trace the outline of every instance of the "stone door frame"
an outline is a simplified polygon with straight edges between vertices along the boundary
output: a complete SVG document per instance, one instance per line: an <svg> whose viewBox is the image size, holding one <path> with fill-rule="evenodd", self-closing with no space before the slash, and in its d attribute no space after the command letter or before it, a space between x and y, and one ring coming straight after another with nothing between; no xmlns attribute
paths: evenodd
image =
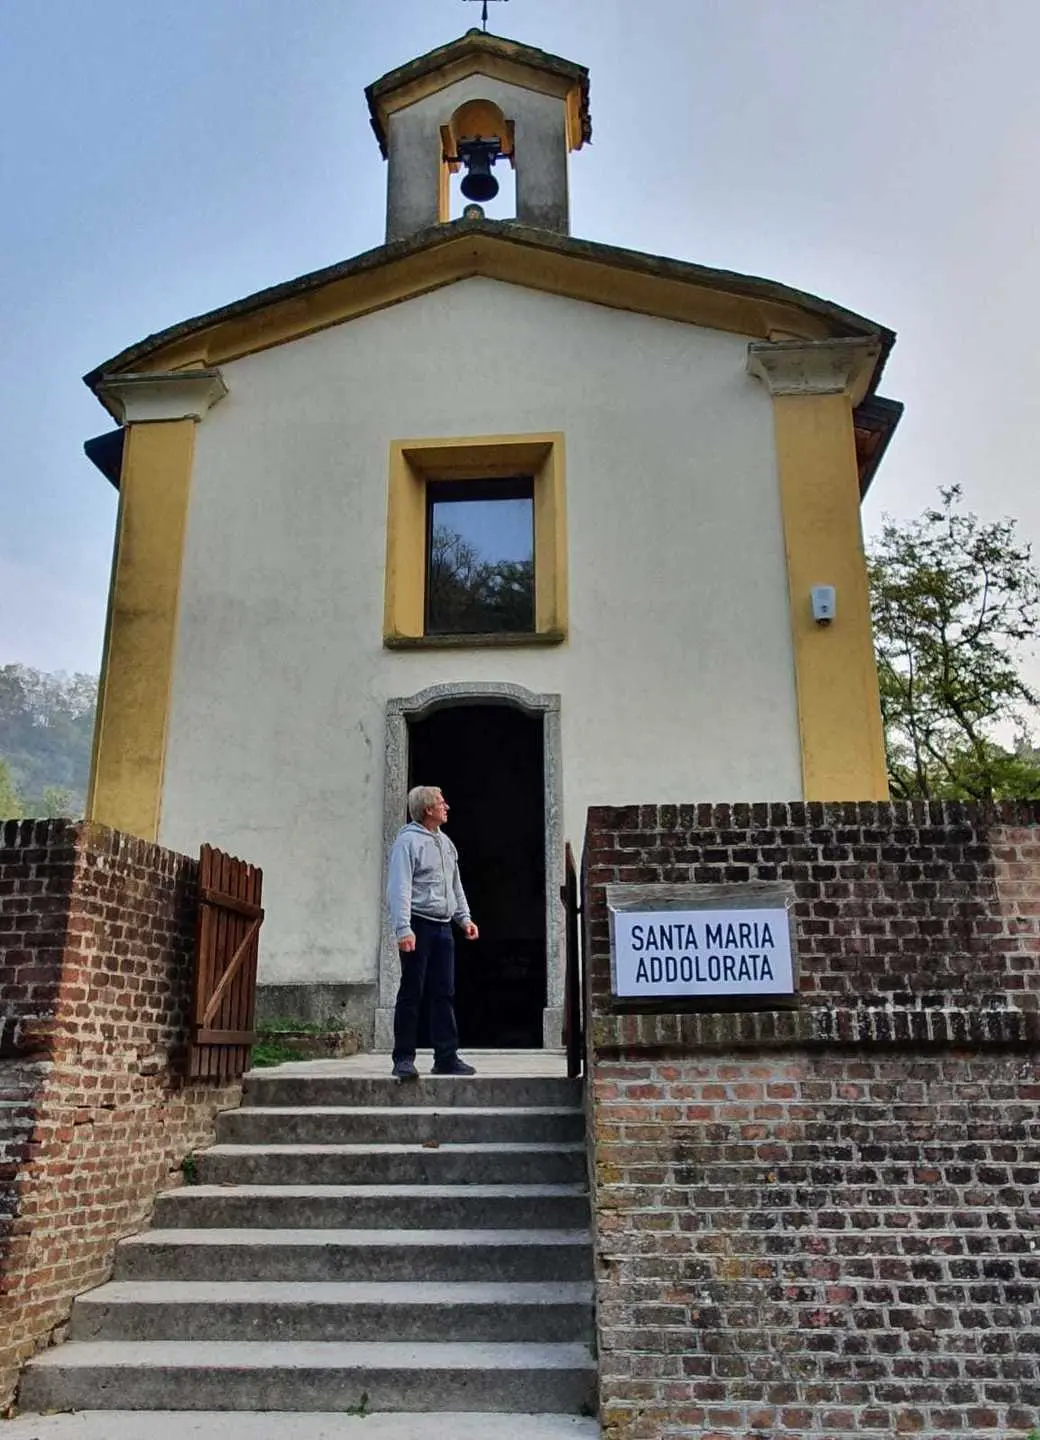
<svg viewBox="0 0 1040 1440"><path fill-rule="evenodd" d="M543 1047L558 1048L562 1043L564 984L564 916L559 894L564 872L564 858L560 694L539 694L516 684L476 681L433 685L412 695L386 701L382 891L385 895L387 861L393 840L404 819L408 785L409 722L419 722L438 710L469 705L499 705L517 709L530 716L541 718L543 737L546 971L546 1005L543 1011ZM377 1052L390 1052L393 1041L393 1012L400 972L398 950L383 903L378 972L378 988L374 1047Z"/></svg>

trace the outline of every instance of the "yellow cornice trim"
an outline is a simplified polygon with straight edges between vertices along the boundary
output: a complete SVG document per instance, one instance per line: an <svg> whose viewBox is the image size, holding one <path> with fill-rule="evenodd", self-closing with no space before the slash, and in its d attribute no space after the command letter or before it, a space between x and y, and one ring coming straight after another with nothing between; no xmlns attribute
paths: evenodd
<svg viewBox="0 0 1040 1440"><path fill-rule="evenodd" d="M221 365L310 335L472 277L481 276L593 304L767 340L780 333L808 340L831 339L840 325L786 300L744 293L611 262L588 255L511 240L507 235L466 233L464 229L446 241L329 280L316 288L282 296L247 312L227 315L188 335L172 338L144 357L129 360L135 372L142 374Z"/></svg>
<svg viewBox="0 0 1040 1440"><path fill-rule="evenodd" d="M880 335L845 337L814 341L779 339L771 343L753 342L748 346L747 371L763 381L773 396L800 396L822 394L848 394L854 408L865 398L875 373L882 349Z"/></svg>
<svg viewBox="0 0 1040 1440"><path fill-rule="evenodd" d="M182 369L172 372L152 372L144 374L125 372L102 382L98 389L99 397L123 425L185 419L201 420L212 407L227 396L227 387L218 369Z"/></svg>
<svg viewBox="0 0 1040 1440"><path fill-rule="evenodd" d="M183 554L193 458L196 420L189 418L128 425L120 485L120 501L86 819L153 842L158 837Z"/></svg>

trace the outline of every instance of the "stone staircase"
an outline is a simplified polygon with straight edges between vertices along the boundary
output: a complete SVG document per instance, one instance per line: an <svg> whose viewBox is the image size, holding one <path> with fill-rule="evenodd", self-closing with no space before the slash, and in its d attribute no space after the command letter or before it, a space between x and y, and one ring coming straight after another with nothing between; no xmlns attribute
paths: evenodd
<svg viewBox="0 0 1040 1440"><path fill-rule="evenodd" d="M360 1415L400 1411L401 1433L416 1438L452 1433L435 1425L436 1413L491 1412L499 1436L523 1433L525 1417L539 1416L537 1435L595 1436L595 1401L589 1218L579 1086L560 1077L480 1076L470 1079L424 1077L417 1084L403 1085L319 1063L250 1074L242 1109L220 1116L217 1145L197 1157L197 1184L160 1196L151 1230L120 1243L113 1280L75 1302L68 1343L41 1355L24 1372L21 1410L317 1412Z"/></svg>

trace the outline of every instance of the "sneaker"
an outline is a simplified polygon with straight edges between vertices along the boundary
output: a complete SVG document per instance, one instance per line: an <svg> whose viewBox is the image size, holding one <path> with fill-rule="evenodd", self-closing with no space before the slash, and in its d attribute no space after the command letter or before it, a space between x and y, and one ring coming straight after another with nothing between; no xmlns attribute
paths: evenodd
<svg viewBox="0 0 1040 1440"><path fill-rule="evenodd" d="M415 1081L419 1079L419 1074L413 1061L407 1060L403 1060L394 1063L392 1074L394 1078L400 1081Z"/></svg>
<svg viewBox="0 0 1040 1440"><path fill-rule="evenodd" d="M453 1060L443 1063L435 1062L431 1073L440 1076L471 1076L476 1073L475 1068L456 1056Z"/></svg>

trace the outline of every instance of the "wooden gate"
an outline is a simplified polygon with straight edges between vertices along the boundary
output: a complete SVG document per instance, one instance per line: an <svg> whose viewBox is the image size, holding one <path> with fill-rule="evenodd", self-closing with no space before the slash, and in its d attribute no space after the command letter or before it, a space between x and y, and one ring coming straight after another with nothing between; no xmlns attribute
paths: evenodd
<svg viewBox="0 0 1040 1440"><path fill-rule="evenodd" d="M571 1079L582 1075L584 1056L584 1012L579 919L581 910L579 884L572 849L568 841L565 850L565 882L560 891L565 910L565 983L564 1006L564 1041L567 1053L567 1073Z"/></svg>
<svg viewBox="0 0 1040 1440"><path fill-rule="evenodd" d="M259 931L263 920L261 870L205 844L199 853L199 905L197 918L191 1037L188 1072L191 1077L238 1078L248 1066L250 1051L256 1039L254 1029Z"/></svg>

